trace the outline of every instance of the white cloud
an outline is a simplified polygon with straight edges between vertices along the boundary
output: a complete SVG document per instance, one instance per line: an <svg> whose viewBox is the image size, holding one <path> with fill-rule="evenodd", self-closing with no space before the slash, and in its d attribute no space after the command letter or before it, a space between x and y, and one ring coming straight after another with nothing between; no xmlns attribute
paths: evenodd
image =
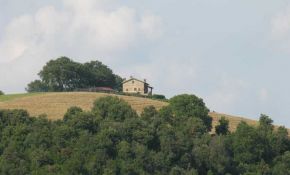
<svg viewBox="0 0 290 175"><path fill-rule="evenodd" d="M160 18L151 14L145 15L137 14L134 9L124 6L117 7L114 9L106 9L107 2L100 0L96 1L90 0L81 0L72 1L64 0L64 11L60 11L52 6L47 6L40 9L33 15L26 15L15 18L6 28L4 39L0 43L0 54L1 62L8 62L22 56L27 52L34 52L36 48L34 46L40 46L48 48L57 46L60 47L76 48L80 45L90 48L94 48L101 54L116 52L128 48L140 37L152 38L160 35L159 23L161 22Z"/></svg>
<svg viewBox="0 0 290 175"><path fill-rule="evenodd" d="M4 38L0 44L0 63L3 62L8 62L12 60L21 56L27 49L33 45L33 39L34 33L32 33L33 29L33 21L31 17L26 15L27 16L22 16L18 18L11 22L9 26L6 29L6 33L3 38Z"/></svg>
<svg viewBox="0 0 290 175"><path fill-rule="evenodd" d="M107 59L113 57L116 59L115 55L119 54L138 44L137 42L155 39L161 34L160 24L161 18L152 14L140 14L135 9L125 6L119 5L115 0L63 0L63 7L59 8L49 5L43 7L39 9L33 14L27 14L13 18L9 24L4 27L5 32L0 35L0 66L2 67L0 71L0 88L4 88L4 84L8 83L1 75L8 71L6 67L12 65L15 67L24 67L12 72L10 70L10 78L14 77L25 76L27 82L38 71L44 63L50 59L65 55L68 56L95 58L105 57ZM158 35L155 34L155 30Z"/></svg>

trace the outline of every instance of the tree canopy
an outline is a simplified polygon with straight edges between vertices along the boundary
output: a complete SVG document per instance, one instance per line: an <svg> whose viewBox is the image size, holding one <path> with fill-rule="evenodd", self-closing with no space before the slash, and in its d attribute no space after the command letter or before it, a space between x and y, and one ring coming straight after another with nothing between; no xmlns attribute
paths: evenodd
<svg viewBox="0 0 290 175"><path fill-rule="evenodd" d="M192 95L179 95L170 100L170 105L158 111L152 106L146 107L140 116L132 109L128 103L117 97L104 97L95 101L91 111L85 111L78 107L70 107L62 120L50 121L45 116L31 117L25 110L0 110L0 174L12 175L17 174L112 174L120 175L125 174L144 174L185 175L189 174L198 175L234 175L238 174L247 175L252 174L287 175L290 171L290 140L286 129L282 127L273 130L272 120L267 115L261 115L259 126L250 126L244 122L240 123L236 131L232 133L224 132L228 122L224 119L220 120L221 131L219 135L210 135L208 132L207 121L202 118L208 116L204 114L207 109L202 100Z"/></svg>
<svg viewBox="0 0 290 175"><path fill-rule="evenodd" d="M170 109L173 114L173 115L184 118L196 118L200 119L207 128L207 131L210 131L212 126L212 118L208 115L209 111L202 99L194 95L184 94L173 97L173 98L170 99L168 108Z"/></svg>
<svg viewBox="0 0 290 175"><path fill-rule="evenodd" d="M57 59L49 61L42 69L39 73L40 80L36 80L29 83L26 89L29 92L41 92L54 91L58 92L63 91L72 91L79 88L106 87L110 87L114 89L121 89L121 83L123 79L119 76L114 74L112 70L109 67L98 61L93 61L86 63L82 64L74 61L67 57L61 57Z"/></svg>

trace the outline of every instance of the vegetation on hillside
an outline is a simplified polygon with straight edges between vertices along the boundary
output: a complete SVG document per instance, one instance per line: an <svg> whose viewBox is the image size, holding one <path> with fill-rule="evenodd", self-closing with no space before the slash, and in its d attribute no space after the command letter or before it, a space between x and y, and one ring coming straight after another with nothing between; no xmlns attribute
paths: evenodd
<svg viewBox="0 0 290 175"><path fill-rule="evenodd" d="M167 101L166 96L161 94L153 94L151 98L154 99L158 100L162 100Z"/></svg>
<svg viewBox="0 0 290 175"><path fill-rule="evenodd" d="M215 130L216 134L221 135L219 134L225 135L229 133L229 120L225 119L225 117L223 117L219 120L219 124L215 127Z"/></svg>
<svg viewBox="0 0 290 175"><path fill-rule="evenodd" d="M121 83L123 80L121 77L113 73L113 72L110 68L98 61L93 61L82 64L74 61L66 57L61 57L57 59L49 61L38 74L40 76L40 80L35 80L28 84L26 90L29 92L53 92L72 91L78 89L96 87L110 87L117 90L121 90Z"/></svg>
<svg viewBox="0 0 290 175"><path fill-rule="evenodd" d="M211 122L207 108L201 99L193 95L181 95L173 98L169 101L169 105L164 107L159 111L152 106L145 108L140 117L125 101L117 97L108 96L96 100L91 111L87 112L78 107L73 107L69 109L62 120L50 121L43 116L36 118L31 118L25 110L0 110L0 174L132 174L163 174L180 175L184 174L217 175L255 174L286 175L290 173L290 141L285 128L280 127L277 131L273 129L272 121L268 116L262 115L258 127L252 127L242 121L235 132L231 133L226 129L227 123L225 119L220 119L220 133L216 135L208 135Z"/></svg>
<svg viewBox="0 0 290 175"><path fill-rule="evenodd" d="M72 106L80 106L83 110L88 111L92 108L94 100L95 100L101 97L110 96L115 96L119 97L129 103L134 110L139 114L141 114L144 108L152 105L158 110L165 106L169 105L168 101L153 100L151 99L125 95L119 95L102 93L86 92L52 92L48 93L37 93L15 94L4 95L0 96L0 109L24 109L28 111L31 116L37 116L42 114L46 114L48 119L53 120L62 119L67 110ZM231 132L235 131L239 123L243 121L252 126L258 126L258 121L249 119L247 118L230 115L213 112L210 112L209 115L212 119L212 133L215 133L216 126L219 124L219 120L223 117L230 122L228 128ZM275 129L279 128L275 125ZM288 130L289 134L290 132L289 128Z"/></svg>

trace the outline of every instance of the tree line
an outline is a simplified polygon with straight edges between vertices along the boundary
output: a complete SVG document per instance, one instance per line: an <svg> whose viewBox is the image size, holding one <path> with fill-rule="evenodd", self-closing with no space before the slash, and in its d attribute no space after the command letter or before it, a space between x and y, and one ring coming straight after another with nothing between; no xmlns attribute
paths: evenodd
<svg viewBox="0 0 290 175"><path fill-rule="evenodd" d="M76 89L88 88L95 87L109 87L116 90L121 90L123 78L113 73L113 72L110 68L99 61L92 61L85 63L79 63L74 61L67 57L61 57L57 59L49 61L42 69L38 74L40 78L39 80L35 80L31 82L27 85L26 91L31 92L53 92L72 91Z"/></svg>
<svg viewBox="0 0 290 175"><path fill-rule="evenodd" d="M210 135L212 119L208 114L209 110L205 105L202 99L193 95L184 94L173 97L169 101L169 105L157 111L153 106L146 107L140 116L133 110L129 104L117 97L103 97L95 101L91 111L84 111L78 107L69 108L62 120L50 121L45 116L31 117L25 110L0 110L0 174L67 174L71 175L78 174L113 174L120 175L124 174L135 175L141 174L180 175L235 175L239 174L246 175L290 175L290 141L287 131L283 126L274 130L273 122L267 115L261 115L258 126L251 126L244 122L239 123L236 131L231 134L228 130L228 122L224 117L216 128L218 134Z"/></svg>

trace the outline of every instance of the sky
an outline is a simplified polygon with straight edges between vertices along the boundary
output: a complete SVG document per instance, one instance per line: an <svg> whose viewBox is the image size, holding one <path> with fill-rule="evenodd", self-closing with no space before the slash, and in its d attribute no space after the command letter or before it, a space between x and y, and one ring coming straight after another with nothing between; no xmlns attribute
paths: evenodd
<svg viewBox="0 0 290 175"><path fill-rule="evenodd" d="M258 119L261 114L267 114L274 120L275 124L290 126L290 2L283 0L268 1L264 0L167 0L140 0L44 0L40 1L32 0L0 0L0 89L6 93L22 93L29 82L38 78L37 74L48 60L55 59L61 56L66 56L78 62L85 62L93 60L99 60L113 69L115 73L125 77L134 76L138 78L145 78L154 88L155 93L164 94L169 98L182 93L194 94L202 98L210 110L254 119Z"/></svg>

